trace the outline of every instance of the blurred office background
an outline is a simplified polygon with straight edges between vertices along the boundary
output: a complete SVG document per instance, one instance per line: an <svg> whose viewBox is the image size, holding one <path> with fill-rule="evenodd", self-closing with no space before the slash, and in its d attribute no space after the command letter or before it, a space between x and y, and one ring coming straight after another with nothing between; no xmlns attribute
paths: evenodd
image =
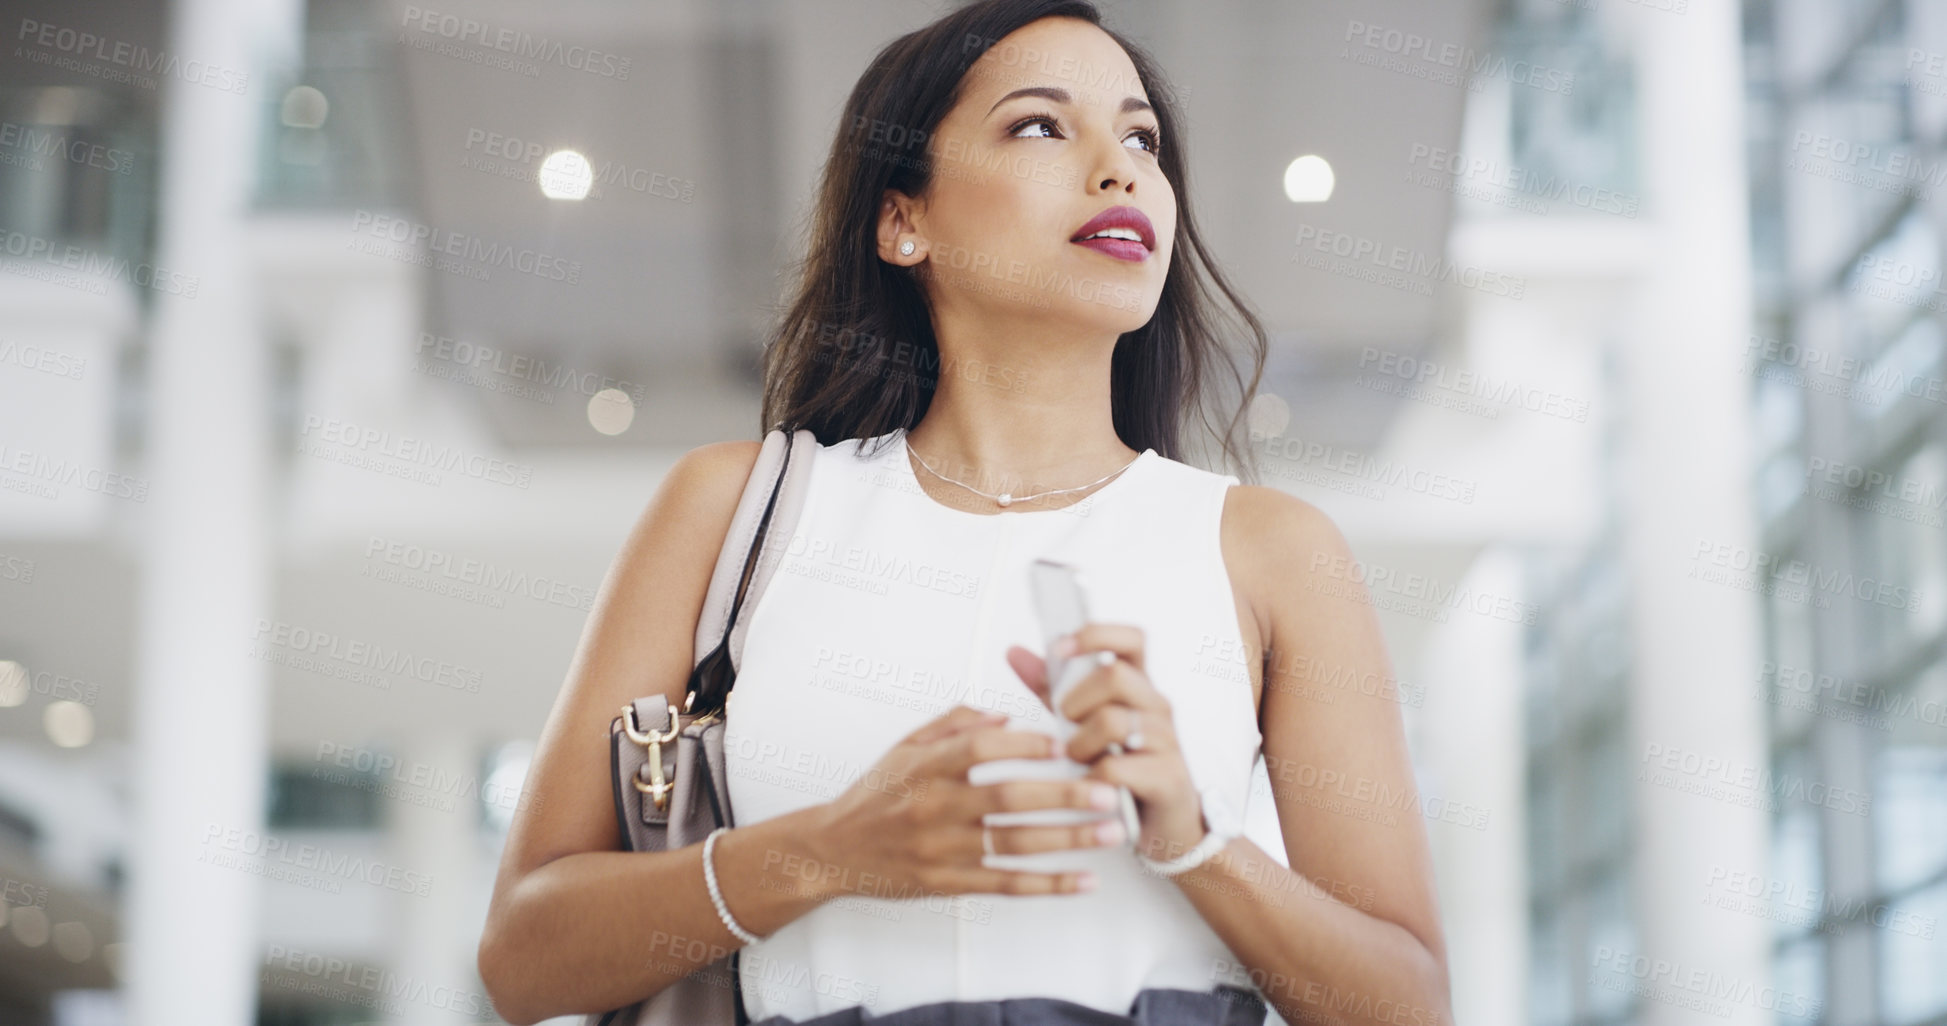
<svg viewBox="0 0 1947 1026"><path fill-rule="evenodd" d="M608 562L669 464L698 443L756 436L757 359L843 97L878 46L946 9L934 2L389 0L0 3L0 1024L495 1022L472 962L498 853L528 758ZM1916 0L1133 0L1105 4L1112 25L1153 47L1188 115L1195 201L1214 245L1274 336L1263 394L1250 411L1261 481L1317 502L1349 535L1385 625L1434 848L1461 1024L1947 1024L1947 405L1941 239L1947 215L1947 6ZM1281 855L1266 789L1249 810L1255 839Z"/></svg>

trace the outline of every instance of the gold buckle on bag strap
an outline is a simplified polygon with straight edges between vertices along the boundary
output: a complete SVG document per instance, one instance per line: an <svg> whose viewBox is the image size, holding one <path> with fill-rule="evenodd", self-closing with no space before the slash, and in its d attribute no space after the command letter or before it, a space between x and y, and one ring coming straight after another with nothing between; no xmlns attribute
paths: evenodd
<svg viewBox="0 0 1947 1026"><path fill-rule="evenodd" d="M651 797L658 811L666 811L668 796L675 784L665 774L662 758L662 744L677 739L680 731L676 708L672 703L668 706L670 726L662 733L641 731L637 718L634 703L624 706L622 711L623 729L631 741L644 747L647 755L646 764L650 772L650 782L646 784L638 777L632 781L637 790Z"/></svg>

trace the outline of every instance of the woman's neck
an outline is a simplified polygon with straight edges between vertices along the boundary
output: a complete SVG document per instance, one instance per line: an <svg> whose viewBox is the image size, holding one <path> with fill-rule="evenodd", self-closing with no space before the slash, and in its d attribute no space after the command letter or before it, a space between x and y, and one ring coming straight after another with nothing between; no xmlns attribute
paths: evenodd
<svg viewBox="0 0 1947 1026"><path fill-rule="evenodd" d="M1022 346L1013 346L1004 360L962 355L945 347L933 398L921 422L907 433L908 445L935 470L989 492L1033 491L1082 485L1131 462L1139 453L1120 440L1114 429L1110 382L1112 343L1078 354L1074 345L1059 353L1042 349L1039 356L1022 355Z"/></svg>

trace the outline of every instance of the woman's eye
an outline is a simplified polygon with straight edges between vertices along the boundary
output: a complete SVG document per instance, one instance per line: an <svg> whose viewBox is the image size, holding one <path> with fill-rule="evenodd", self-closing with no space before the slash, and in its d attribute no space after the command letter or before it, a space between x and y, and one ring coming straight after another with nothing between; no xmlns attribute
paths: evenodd
<svg viewBox="0 0 1947 1026"><path fill-rule="evenodd" d="M1125 139L1125 145L1131 140L1137 140L1148 153L1155 154L1159 149L1159 142L1157 134L1147 129L1143 129L1133 133Z"/></svg>
<svg viewBox="0 0 1947 1026"><path fill-rule="evenodd" d="M1033 138L1054 138L1055 125L1051 119L1043 117L1036 117L1023 122L1017 125L1013 133L1016 137ZM1042 132L1023 135L1024 131L1037 126L1042 127Z"/></svg>

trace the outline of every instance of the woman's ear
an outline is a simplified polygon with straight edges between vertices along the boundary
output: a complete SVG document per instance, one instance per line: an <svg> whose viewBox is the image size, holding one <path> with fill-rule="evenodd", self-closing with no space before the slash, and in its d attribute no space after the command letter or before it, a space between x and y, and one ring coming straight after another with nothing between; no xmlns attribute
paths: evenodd
<svg viewBox="0 0 1947 1026"><path fill-rule="evenodd" d="M883 194L877 230L877 250L881 259L898 266L911 267L925 260L927 248L925 240L918 235L914 220L916 201L895 189L889 189Z"/></svg>

